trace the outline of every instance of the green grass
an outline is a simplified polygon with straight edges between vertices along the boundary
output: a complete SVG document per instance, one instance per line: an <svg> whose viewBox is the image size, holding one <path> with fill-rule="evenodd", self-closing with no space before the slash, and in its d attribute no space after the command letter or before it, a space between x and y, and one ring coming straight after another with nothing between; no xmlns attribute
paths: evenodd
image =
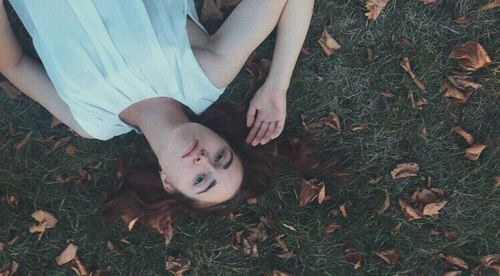
<svg viewBox="0 0 500 276"><path fill-rule="evenodd" d="M111 191L116 172L114 161L117 157L134 152L132 144L144 142L144 137L131 133L106 142L73 138L69 143L81 150L74 156L65 155L63 146L53 152L48 145L33 140L54 135L59 138L71 134L64 126L50 129L51 115L27 96L13 101L0 93L0 194L16 193L20 204L14 208L0 201L0 242L20 236L14 244L0 252L0 267L14 259L20 266L20 275L72 275L69 265L57 266L54 259L72 239L79 245L78 255L90 272L112 266L111 275L165 275L165 256L176 256L191 260L193 269L187 275L259 275L276 269L302 275L440 275L450 267L437 255L444 253L461 257L472 267L479 265L481 256L500 252L500 209L499 190L494 188L493 177L500 174L500 110L498 106L500 41L498 24L499 9L477 13L477 7L489 1L439 0L434 5L426 6L415 0L392 0L375 23L365 19L363 1L335 0L317 0L310 30L305 43L311 54L300 56L288 94L287 132L307 133L302 127L300 115L316 119L334 110L340 117L344 131L340 134L330 129L314 129L321 138L322 153L325 158L339 155L341 165L350 175L349 184L342 190L333 177L326 176L327 191L334 199L321 204L313 203L299 209L296 188L303 175L295 171L281 171L273 189L260 199L257 205L244 205L239 210L243 215L234 221L193 216L179 223L172 243L166 247L162 239L151 230L139 225L129 232L119 222L107 223L101 219L102 193ZM471 40L481 42L494 63L471 75L483 86L463 107L452 103L440 92L440 84L458 65L447 57L453 46ZM417 161L423 175L432 177L432 187L442 187L449 202L438 217L406 221L398 205L398 199L407 199L416 188L427 186L427 180L419 177L391 180L390 173L397 163ZM231 234L268 212L272 214L289 247L298 257L286 260L276 257L279 252L270 240L258 244L260 256L256 258L247 257L230 247ZM40 240L27 230L33 222L30 214L37 209L49 210L59 218L59 223ZM478 140L489 144L477 162L464 159L465 142L450 131L453 126L462 126ZM102 169L90 171L92 179L82 187L57 183L54 178L58 174L76 175L85 163L103 161ZM325 25L343 48L328 59L316 42ZM243 70L222 98L226 100L250 97L247 77ZM346 202L349 216L337 219L343 228L326 237L322 229L331 221L328 212ZM409 57L416 72L427 86L427 92L420 92L398 63L403 56ZM344 261L341 248L345 243L365 254L359 271ZM387 265L372 252L395 247L400 256L397 265ZM458 239L451 241L429 235L430 229L450 229L458 232ZM421 110L414 110L406 94L413 89L416 98L426 97L430 102ZM274 40L272 36L257 50L257 57L271 57ZM33 131L33 139L17 152L11 147L29 131ZM474 22L467 28L456 27L451 20L464 14ZM384 199L385 189L391 193L391 207L381 215L376 213ZM126 252L120 257L105 250L108 239ZM370 129L353 134L350 130L355 123L369 123ZM16 137L2 136L11 125L22 132ZM370 63L366 57L366 47L373 49L376 58ZM390 90L396 97L387 100L377 93ZM398 223L402 224L400 232L393 237L389 231ZM383 177L378 184L369 184L370 177ZM409 37L411 44L400 43L400 36ZM322 83L315 78L316 72L326 77ZM483 275L494 275L494 271L482 268ZM286 229L281 223L292 225L297 231ZM130 240L129 246L118 241L123 238ZM423 127L427 129L427 138L420 135ZM21 39L32 53L28 39ZM454 119L448 112L458 115Z"/></svg>

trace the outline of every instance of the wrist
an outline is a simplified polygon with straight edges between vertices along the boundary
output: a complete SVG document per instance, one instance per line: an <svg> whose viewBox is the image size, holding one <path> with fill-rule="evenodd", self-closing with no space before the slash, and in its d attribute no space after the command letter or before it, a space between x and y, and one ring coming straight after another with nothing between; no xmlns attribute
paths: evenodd
<svg viewBox="0 0 500 276"><path fill-rule="evenodd" d="M282 93L286 93L289 87L290 82L290 78L279 78L272 75L268 75L264 84L269 90L276 91Z"/></svg>

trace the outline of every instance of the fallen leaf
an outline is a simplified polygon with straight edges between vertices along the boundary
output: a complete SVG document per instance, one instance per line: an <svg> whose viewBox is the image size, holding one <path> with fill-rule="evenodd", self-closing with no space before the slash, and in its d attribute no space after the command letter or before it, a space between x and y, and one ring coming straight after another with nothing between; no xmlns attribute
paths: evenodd
<svg viewBox="0 0 500 276"><path fill-rule="evenodd" d="M321 36L318 40L318 42L327 56L331 56L334 53L341 48L341 45L337 43L337 42L329 33L326 27L324 27L323 32Z"/></svg>
<svg viewBox="0 0 500 276"><path fill-rule="evenodd" d="M447 77L448 81L454 86L467 94L468 93L477 91L478 89L482 87L480 84L471 81L469 76L463 75L451 75Z"/></svg>
<svg viewBox="0 0 500 276"><path fill-rule="evenodd" d="M349 263L353 265L355 270L359 269L361 266L362 259L363 253L352 248L346 248L342 250L344 255L344 260Z"/></svg>
<svg viewBox="0 0 500 276"><path fill-rule="evenodd" d="M55 216L50 213L46 211L41 210L37 210L31 215L38 223L31 226L29 230L30 233L40 233L38 237L39 241L44 233L45 233L46 229L53 228L54 228L58 221L55 217Z"/></svg>
<svg viewBox="0 0 500 276"><path fill-rule="evenodd" d="M482 263L485 267L490 268L495 270L497 274L500 274L500 254L493 254L491 255L487 255L482 257L481 260Z"/></svg>
<svg viewBox="0 0 500 276"><path fill-rule="evenodd" d="M166 270L172 273L176 276L181 276L187 271L191 270L191 262L188 260L186 261L180 258L175 258L171 256L168 256L165 261L166 266Z"/></svg>
<svg viewBox="0 0 500 276"><path fill-rule="evenodd" d="M494 176L494 180L495 184L494 184L496 188L500 188L500 176Z"/></svg>
<svg viewBox="0 0 500 276"><path fill-rule="evenodd" d="M381 176L379 177L372 177L369 182L369 184L378 184L382 178Z"/></svg>
<svg viewBox="0 0 500 276"><path fill-rule="evenodd" d="M380 214L386 211L390 206L390 195L388 191L385 191L385 198L384 202L380 208L378 209L377 213Z"/></svg>
<svg viewBox="0 0 500 276"><path fill-rule="evenodd" d="M71 145L67 146L65 149L65 153L68 155L72 156L79 150L75 147L77 146Z"/></svg>
<svg viewBox="0 0 500 276"><path fill-rule="evenodd" d="M81 261L78 256L75 256L75 257L72 263L73 265L72 269L78 274L76 275L84 276L89 275L88 271L87 270Z"/></svg>
<svg viewBox="0 0 500 276"><path fill-rule="evenodd" d="M457 270L453 271L447 271L443 273L443 276L457 276L462 275L462 271L458 271Z"/></svg>
<svg viewBox="0 0 500 276"><path fill-rule="evenodd" d="M122 255L125 253L122 250L114 246L114 245L111 241L107 241L106 246L106 247L109 251L118 255Z"/></svg>
<svg viewBox="0 0 500 276"><path fill-rule="evenodd" d="M12 207L16 207L18 204L18 198L16 194L10 193L6 193L4 197L4 201L6 202L8 206Z"/></svg>
<svg viewBox="0 0 500 276"><path fill-rule="evenodd" d="M201 7L200 16L200 20L203 24L209 21L216 21L221 20L224 18L224 14L219 8L215 0L203 0L202 9Z"/></svg>
<svg viewBox="0 0 500 276"><path fill-rule="evenodd" d="M440 210L447 204L447 202L446 200L442 200L444 201L433 203L427 204L424 208L422 213L423 213L424 216L436 216L438 215Z"/></svg>
<svg viewBox="0 0 500 276"><path fill-rule="evenodd" d="M399 233L400 229L402 225L402 223L397 223L390 231L391 235L393 235L393 236Z"/></svg>
<svg viewBox="0 0 500 276"><path fill-rule="evenodd" d="M454 46L448 58L459 60L459 65L464 69L470 71L475 71L491 63L491 60L487 53L481 45L478 42L470 41L463 44Z"/></svg>
<svg viewBox="0 0 500 276"><path fill-rule="evenodd" d="M373 61L374 57L374 54L372 49L371 48L367 48L367 58L369 62Z"/></svg>
<svg viewBox="0 0 500 276"><path fill-rule="evenodd" d="M444 230L446 231L443 231L444 238L449 241L453 241L457 239L458 237L458 233L454 231L448 230Z"/></svg>
<svg viewBox="0 0 500 276"><path fill-rule="evenodd" d="M424 5L428 5L433 4L437 1L435 0L421 0L421 3L422 1Z"/></svg>
<svg viewBox="0 0 500 276"><path fill-rule="evenodd" d="M412 176L416 176L419 170L419 166L416 162L413 162L409 163L405 163L397 164L395 169L391 170L391 175L393 179L397 179L404 178Z"/></svg>
<svg viewBox="0 0 500 276"><path fill-rule="evenodd" d="M419 219L423 217L422 216L421 213L414 209L411 205L404 201L400 199L399 200L399 204L406 218L409 220Z"/></svg>
<svg viewBox="0 0 500 276"><path fill-rule="evenodd" d="M500 7L500 0L494 0L490 2L491 3L485 4L480 6L478 10L481 11L487 10L495 8Z"/></svg>
<svg viewBox="0 0 500 276"><path fill-rule="evenodd" d="M365 14L369 20L375 20L380 15L382 11L389 1L390 0L365 0L365 4L367 11Z"/></svg>
<svg viewBox="0 0 500 276"><path fill-rule="evenodd" d="M378 94L386 98L392 98L396 96L392 93L388 91L383 91Z"/></svg>
<svg viewBox="0 0 500 276"><path fill-rule="evenodd" d="M439 256L445 259L446 262L452 265L454 265L464 269L468 269L468 264L462 259L458 257L452 255L448 255L443 253L442 252Z"/></svg>
<svg viewBox="0 0 500 276"><path fill-rule="evenodd" d="M28 142L31 140L31 136L33 132L34 131L30 131L20 142L16 143L13 147L15 150L19 150L21 148Z"/></svg>
<svg viewBox="0 0 500 276"><path fill-rule="evenodd" d="M351 130L354 132L358 132L369 128L369 125L367 123L364 123L360 124L355 124Z"/></svg>
<svg viewBox="0 0 500 276"><path fill-rule="evenodd" d="M303 180L299 185L299 207L303 207L307 204L315 200L321 192L322 190L323 192L325 188L325 184L324 182L320 182L316 179L311 179L313 180Z"/></svg>
<svg viewBox="0 0 500 276"><path fill-rule="evenodd" d="M78 248L79 247L73 244L74 243L69 243L68 245L60 255L55 258L55 260L58 265L62 265L69 262L75 258Z"/></svg>
<svg viewBox="0 0 500 276"><path fill-rule="evenodd" d="M465 150L465 157L470 160L475 161L477 161L482 151L488 146L484 144L476 144L466 149Z"/></svg>
<svg viewBox="0 0 500 276"><path fill-rule="evenodd" d="M459 127L452 127L454 128L450 129L459 135L463 138L464 138L466 142L470 145L472 145L474 143L474 139L473 136L461 128Z"/></svg>
<svg viewBox="0 0 500 276"><path fill-rule="evenodd" d="M472 22L468 18L464 16L461 16L453 20L453 23L463 28L465 28L472 24Z"/></svg>
<svg viewBox="0 0 500 276"><path fill-rule="evenodd" d="M416 101L416 108L418 109L422 109L422 105L423 106L428 104L428 100L426 98L422 98Z"/></svg>
<svg viewBox="0 0 500 276"><path fill-rule="evenodd" d="M297 256L292 252L290 251L287 245L284 241L283 239L284 235L280 235L274 238L278 242L273 245L283 250L282 251L282 253L277 255L280 258L284 259L288 259Z"/></svg>
<svg viewBox="0 0 500 276"><path fill-rule="evenodd" d="M292 276L292 274L287 272L280 271L275 269L273 269L272 272L272 276Z"/></svg>
<svg viewBox="0 0 500 276"><path fill-rule="evenodd" d="M345 203L341 205L340 204L339 209L341 213L344 218L347 218L348 214L347 215L346 205Z"/></svg>
<svg viewBox="0 0 500 276"><path fill-rule="evenodd" d="M339 117L335 112L331 112L326 116L322 117L317 121L319 122L310 123L306 123L303 117L303 125L306 130L312 128L316 128L320 127L327 126L331 128L340 133L341 131L341 126Z"/></svg>
<svg viewBox="0 0 500 276"><path fill-rule="evenodd" d="M387 249L389 250L378 251L373 253L376 255L386 262L388 264L394 264L398 263L398 255L395 249Z"/></svg>
<svg viewBox="0 0 500 276"><path fill-rule="evenodd" d="M283 223L282 225L286 228L288 229L296 232L297 231L293 226Z"/></svg>
<svg viewBox="0 0 500 276"><path fill-rule="evenodd" d="M325 228L324 230L326 235L330 235L331 234L337 230L341 229L341 225L335 222L331 222L333 223L328 224Z"/></svg>
<svg viewBox="0 0 500 276"><path fill-rule="evenodd" d="M133 219L128 223L128 229L129 231L132 230L132 229L137 221L139 220L139 217L137 217Z"/></svg>
<svg viewBox="0 0 500 276"><path fill-rule="evenodd" d="M473 93L466 95L460 91L460 90L450 83L449 82L445 82L442 87L442 91L446 92L445 93L445 97L451 100L456 103L461 104L462 104L466 103L472 94Z"/></svg>
<svg viewBox="0 0 500 276"><path fill-rule="evenodd" d="M403 69L409 74L413 81L421 91L426 91L426 87L424 83L417 77L416 73L412 70L409 58L405 57L403 57L400 64Z"/></svg>

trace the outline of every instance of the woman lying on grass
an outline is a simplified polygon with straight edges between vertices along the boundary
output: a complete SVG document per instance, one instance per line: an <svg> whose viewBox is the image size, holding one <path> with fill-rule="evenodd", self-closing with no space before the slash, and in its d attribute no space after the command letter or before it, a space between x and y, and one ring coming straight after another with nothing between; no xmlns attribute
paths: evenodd
<svg viewBox="0 0 500 276"><path fill-rule="evenodd" d="M208 34L200 23L192 0L103 1L59 0L13 0L9 1L30 34L43 66L23 52L11 29L4 7L6 0L1 0L0 19L0 70L12 83L82 137L103 140L134 130L144 134L154 154L153 162L128 163L129 170L121 178L118 189L110 198L105 210L108 217L152 217L177 207L211 213L223 213L233 209L245 199L262 193L269 184L272 171L271 161L275 155L263 153L263 147L252 148L251 146L264 145L282 133L286 115L286 93L291 76L310 23L314 0L243 0L213 35ZM273 60L268 77L252 98L248 108L235 109L213 104L238 73L251 53L271 32L278 26Z"/></svg>

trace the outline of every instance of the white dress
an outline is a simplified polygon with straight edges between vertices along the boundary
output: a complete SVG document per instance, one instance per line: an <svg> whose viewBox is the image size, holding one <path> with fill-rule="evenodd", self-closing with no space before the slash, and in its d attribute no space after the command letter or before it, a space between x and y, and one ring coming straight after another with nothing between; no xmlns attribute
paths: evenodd
<svg viewBox="0 0 500 276"><path fill-rule="evenodd" d="M151 98L164 96L173 98L190 108L194 113L199 114L216 101L225 88L216 88L203 72L192 51L186 29L187 14L205 31L198 18L193 0L9 0L33 39L34 46L43 64L61 99L67 103L75 119L81 127L96 139L107 140L115 136L134 130L138 133L142 133L139 129L127 124L119 118L119 113L134 103Z"/></svg>

